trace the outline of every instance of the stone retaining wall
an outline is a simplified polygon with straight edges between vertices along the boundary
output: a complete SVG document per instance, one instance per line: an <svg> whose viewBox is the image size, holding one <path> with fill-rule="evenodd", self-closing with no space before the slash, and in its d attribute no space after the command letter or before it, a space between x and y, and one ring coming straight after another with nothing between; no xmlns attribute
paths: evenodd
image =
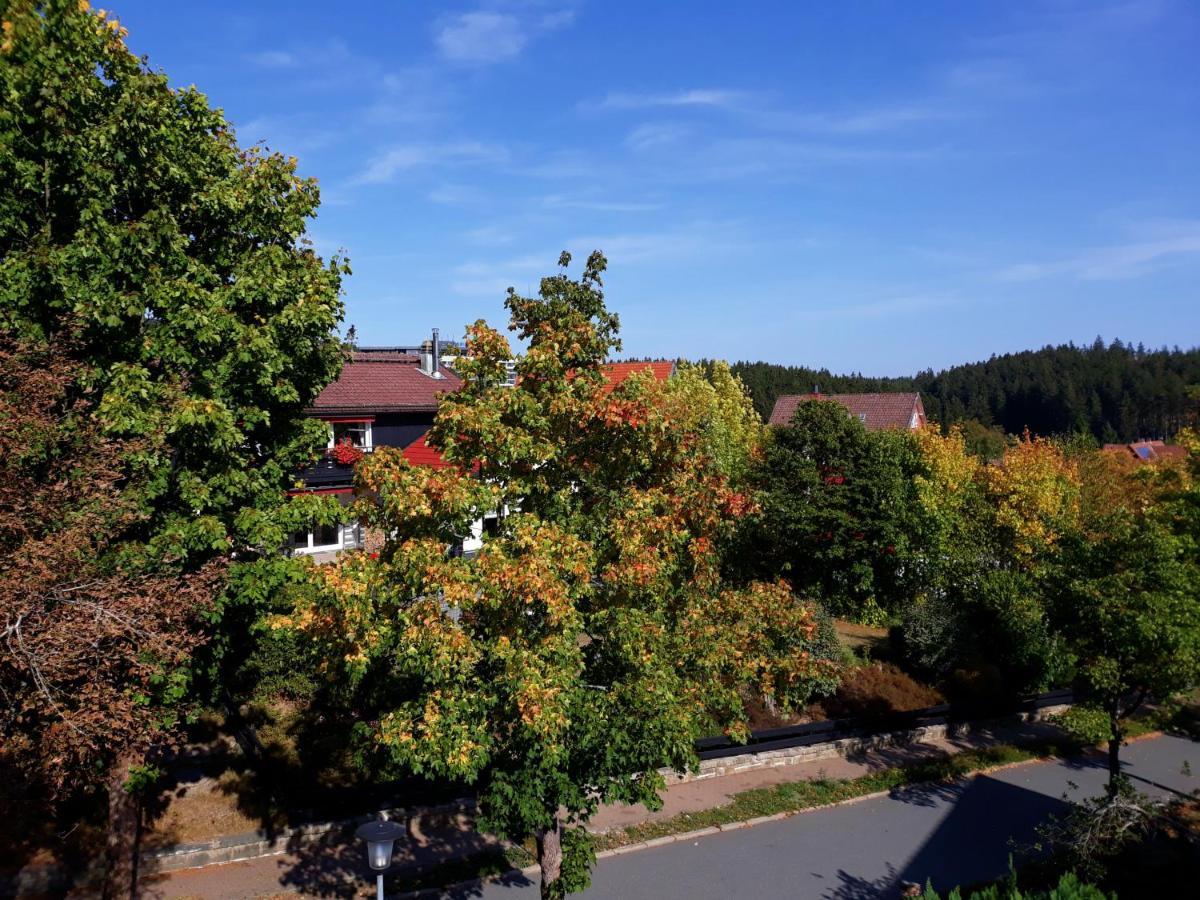
<svg viewBox="0 0 1200 900"><path fill-rule="evenodd" d="M899 747L914 743L966 736L976 733L984 733L1008 724L1039 721L1066 711L1070 705L1059 705L1044 708L1035 712L998 720L968 723L934 723L907 730L872 735L848 737L802 746L767 749L714 759L702 760L698 771L681 775L669 769L660 770L669 785L705 779L752 770L783 767L817 760L851 756L885 748Z"/></svg>

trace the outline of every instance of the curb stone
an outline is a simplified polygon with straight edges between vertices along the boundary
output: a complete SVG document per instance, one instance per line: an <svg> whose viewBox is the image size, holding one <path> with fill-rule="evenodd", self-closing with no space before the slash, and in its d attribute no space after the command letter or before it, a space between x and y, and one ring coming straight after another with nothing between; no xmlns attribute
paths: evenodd
<svg viewBox="0 0 1200 900"><path fill-rule="evenodd" d="M382 815L392 819L473 811L475 802L469 798L459 798L439 806L409 809L403 808L387 809L347 819L306 824L284 830L273 840L252 832L147 851L141 855L141 863L155 874L278 855L312 842L339 829L347 829ZM852 752L879 746L903 746L915 740L944 736L948 729L957 733L990 728L1004 720L984 719L976 722L924 726L918 729L883 733L865 738L843 738L800 747L770 750L702 761L700 770L682 776L669 769L660 770L670 784L720 777L734 770L743 771L759 768L776 768L819 759L843 757ZM1026 720L1040 719L1068 708L1055 706L1037 711Z"/></svg>
<svg viewBox="0 0 1200 900"><path fill-rule="evenodd" d="M832 808L847 806L891 795L892 790L883 790L816 806L795 810L663 836L597 852L596 856L598 860L743 829ZM420 890L390 894L391 900L422 900L441 897L450 892L473 889L518 874L530 877L541 873L537 864L486 877L459 882L435 888L424 888ZM996 772L1060 758L1053 756L1032 758L980 769L965 774L956 780L969 779ZM1130 740L1139 740L1160 736L1162 732L1152 732Z"/></svg>

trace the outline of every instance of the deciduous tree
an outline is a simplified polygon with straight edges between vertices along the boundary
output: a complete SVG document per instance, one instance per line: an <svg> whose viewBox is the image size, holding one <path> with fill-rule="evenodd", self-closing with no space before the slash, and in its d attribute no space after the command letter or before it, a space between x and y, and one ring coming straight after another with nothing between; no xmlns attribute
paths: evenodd
<svg viewBox="0 0 1200 900"><path fill-rule="evenodd" d="M321 423L306 420L302 409L339 371L342 261L322 262L304 236L319 199L315 181L297 176L296 161L258 147L240 148L229 122L195 87L173 89L164 75L130 52L118 21L78 0L5 0L0 6L4 32L0 63L0 324L28 342L53 344L69 330L83 379L94 388L95 413L106 434L138 441L130 462L145 477L140 500L147 515L136 532L149 558L201 559L233 550L243 557L280 546L286 533L276 518L298 469L326 439Z"/></svg>
<svg viewBox="0 0 1200 900"><path fill-rule="evenodd" d="M153 747L161 750L175 733L186 690L189 658L203 640L200 618L211 607L221 568L214 562L192 572L128 570L120 560L121 538L144 518L124 473L123 459L133 447L106 438L91 418L91 395L78 393L78 375L60 351L29 351L0 340L0 627L0 774L7 783L12 817L25 817L30 829L62 800L78 792L108 788L110 895L130 894L138 807L128 788Z"/></svg>
<svg viewBox="0 0 1200 900"><path fill-rule="evenodd" d="M914 478L918 467L917 447L910 434L894 431L871 433L838 403L816 400L799 405L791 425L776 430L758 472L763 509L744 539L743 552L760 560L759 573L786 578L798 592L819 598L832 613L862 620L881 620L905 608L917 586L910 554L919 543L920 513Z"/></svg>
<svg viewBox="0 0 1200 900"><path fill-rule="evenodd" d="M123 518L114 552L127 572L187 574L202 569L210 559L235 559L203 610L210 661L250 633L249 625L287 574L288 561L279 551L301 515L326 514L313 504L288 505L285 492L326 441L324 428L304 417L303 409L340 368L340 279L348 271L343 261L322 262L304 235L319 202L316 182L297 176L296 161L259 147L240 148L229 122L195 87L172 89L166 76L129 51L119 22L79 0L0 0L0 327L33 349L66 347L80 366L72 381L87 394L97 438L116 441ZM172 627L195 620L191 610L178 606ZM216 664L199 664L219 683ZM200 598L183 592L176 604Z"/></svg>
<svg viewBox="0 0 1200 900"><path fill-rule="evenodd" d="M477 781L482 826L507 837L535 837L545 897L584 887L591 854L582 824L603 802L659 803L660 766L683 769L695 762L693 740L714 722L737 732L744 729L743 690L754 690L787 705L803 702L835 675L832 664L811 652L817 625L813 609L776 584L732 590L720 581L717 542L751 501L734 488L694 409L649 374L633 376L609 391L601 365L617 344L617 318L606 308L601 288L604 258L591 255L579 281L562 272L542 280L538 297L508 296L511 327L529 346L517 363L516 387L501 384L510 353L506 339L480 322L469 329L466 355L458 363L466 386L443 402L430 439L453 465L436 471L410 466L401 454L379 449L358 469L362 516L391 536L379 555L355 554L317 573L326 589L311 603L299 607L290 622L325 641L331 661L344 660L359 674L387 672L396 692L366 729L370 741L404 769ZM502 513L498 527L473 558L447 552L473 519L493 509Z"/></svg>

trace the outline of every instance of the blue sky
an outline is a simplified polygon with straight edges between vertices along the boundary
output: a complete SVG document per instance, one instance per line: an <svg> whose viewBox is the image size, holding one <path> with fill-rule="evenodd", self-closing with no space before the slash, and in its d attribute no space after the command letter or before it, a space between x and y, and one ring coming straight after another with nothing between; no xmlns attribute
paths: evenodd
<svg viewBox="0 0 1200 900"><path fill-rule="evenodd" d="M1200 9L1192 0L779 3L492 0L462 3L208 2L197 4L112 0L133 46L180 84L195 83L235 122L242 143L260 141L300 159L302 173L321 180L323 204L311 236L324 254L345 248L355 273L346 283L348 315L365 345L415 341L436 325L449 337L480 316L502 325L504 288L532 291L565 247L580 258L596 247L609 255L608 300L622 318L625 355L769 360L875 374L905 374L1051 343L1118 337L1152 346L1200 344Z"/></svg>

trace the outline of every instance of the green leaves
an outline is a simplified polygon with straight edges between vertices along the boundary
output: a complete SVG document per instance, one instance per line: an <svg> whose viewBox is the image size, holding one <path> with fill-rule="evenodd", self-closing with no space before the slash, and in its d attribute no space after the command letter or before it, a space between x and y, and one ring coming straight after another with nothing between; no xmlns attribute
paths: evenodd
<svg viewBox="0 0 1200 900"><path fill-rule="evenodd" d="M712 384L691 370L669 385L644 372L611 386L602 367L617 343L617 317L608 311L600 288L605 259L596 252L578 280L563 272L544 278L536 298L509 293L510 328L529 343L512 387L500 383L512 359L507 341L481 322L469 328L463 390L444 398L429 440L451 465L437 470L413 467L398 453L378 450L356 468L361 516L389 537L379 554L345 554L338 565L313 571L318 592L285 622L319 640L329 665L354 675L376 672L394 688L369 715L373 740L395 763L415 771L476 781L483 828L514 837L560 832L560 810L568 821L584 822L601 802L657 802L663 765L682 770L695 762L692 742L711 722L744 731L743 692L767 693L784 705L802 702L837 674L816 652L815 611L778 584L731 591L720 581L720 543L752 503L739 484L762 435L739 384L724 372ZM583 887L593 857L583 831L566 829L562 877L551 880L550 896ZM473 558L448 552L473 520L494 512L496 527Z"/></svg>

